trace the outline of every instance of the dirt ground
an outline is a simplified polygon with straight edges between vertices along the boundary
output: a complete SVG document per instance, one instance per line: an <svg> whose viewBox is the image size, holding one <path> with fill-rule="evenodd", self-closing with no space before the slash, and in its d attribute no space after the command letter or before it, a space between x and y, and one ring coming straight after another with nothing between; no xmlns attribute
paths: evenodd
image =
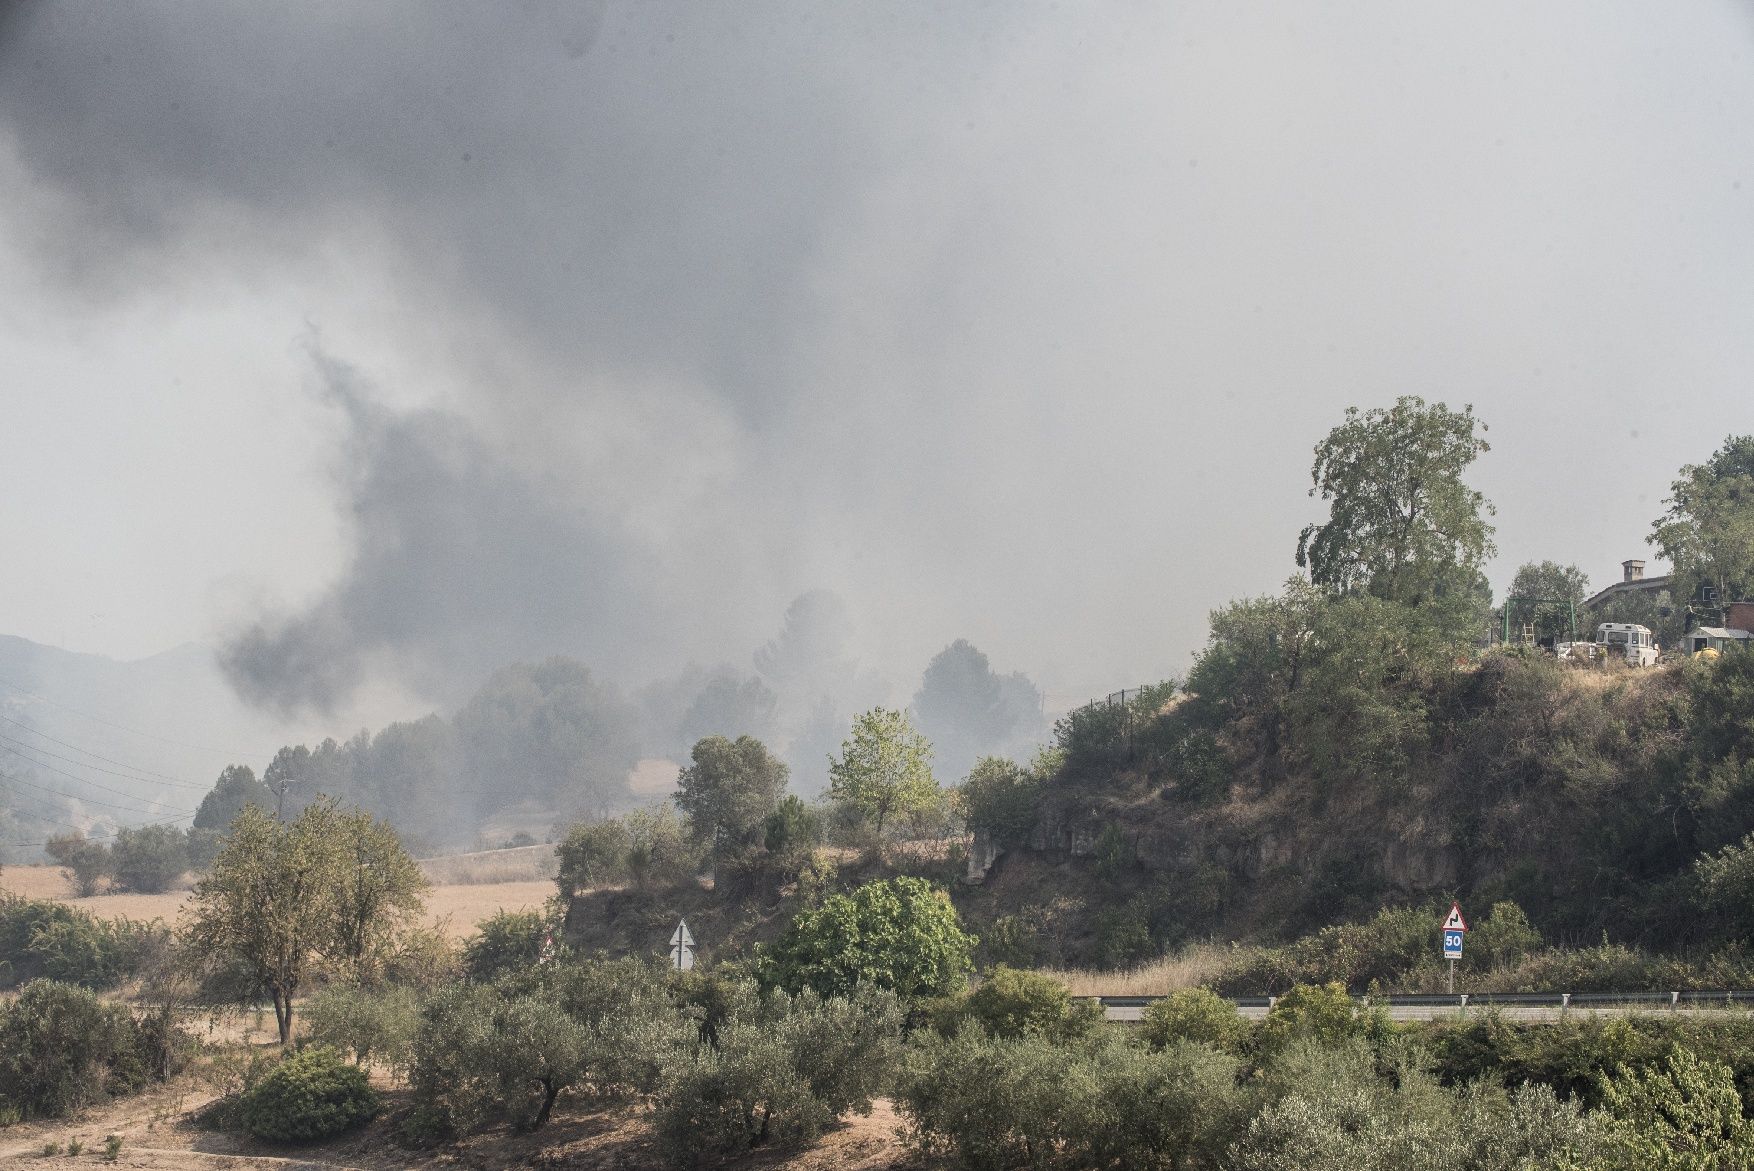
<svg viewBox="0 0 1754 1171"><path fill-rule="evenodd" d="M79 907L100 918L161 919L172 925L190 892L184 890L155 895L135 894L102 894L86 898L73 898L73 890L59 868L48 866L8 866L0 877L0 889L32 898L51 899ZM456 938L471 934L479 921L501 910L521 911L539 908L557 890L551 880L529 880L435 885L427 895L427 912L434 921L448 922L448 931Z"/></svg>
<svg viewBox="0 0 1754 1171"><path fill-rule="evenodd" d="M659 1171L662 1165L642 1109L626 1108L598 1111L561 1106L548 1126L533 1135L497 1129L429 1151L406 1150L393 1141L391 1120L406 1104L406 1092L387 1093L385 1114L363 1130L331 1141L297 1148L271 1147L238 1135L206 1129L192 1116L215 1098L212 1090L190 1076L149 1093L90 1110L80 1119L24 1124L0 1130L0 1167L48 1167L65 1165L68 1142L78 1140L83 1148L77 1164L99 1163L107 1135L119 1135L124 1143L116 1167L147 1169L254 1167L312 1171L471 1168L493 1171L524 1167ZM914 1153L901 1138L901 1121L888 1101L879 1099L869 1117L851 1115L809 1149L787 1152L757 1152L731 1165L755 1171L925 1171L937 1165ZM44 1158L44 1145L53 1143L61 1150L57 1158Z"/></svg>

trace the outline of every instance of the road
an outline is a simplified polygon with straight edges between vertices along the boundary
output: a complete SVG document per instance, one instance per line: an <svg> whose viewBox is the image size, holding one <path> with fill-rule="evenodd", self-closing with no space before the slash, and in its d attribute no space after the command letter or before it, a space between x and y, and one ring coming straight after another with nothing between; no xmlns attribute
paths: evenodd
<svg viewBox="0 0 1754 1171"><path fill-rule="evenodd" d="M1492 1011L1505 1020L1547 1024L1570 1016L1681 1015L1691 1016L1754 1011L1754 991L1691 993L1566 993L1502 994L1478 997L1425 995L1387 998L1386 1011L1392 1021L1464 1020ZM1142 1019L1147 1006L1162 997L1099 997L1107 1020L1134 1024ZM1271 1006L1272 997L1231 998L1241 1016L1251 1020L1264 1020ZM1366 998L1357 999L1361 1006L1369 1003ZM1386 1007L1380 999L1375 1006Z"/></svg>

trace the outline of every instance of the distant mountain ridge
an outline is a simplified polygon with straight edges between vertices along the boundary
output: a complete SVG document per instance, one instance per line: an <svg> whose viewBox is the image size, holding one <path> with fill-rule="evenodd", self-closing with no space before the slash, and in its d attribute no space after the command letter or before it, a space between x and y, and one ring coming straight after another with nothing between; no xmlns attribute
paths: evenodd
<svg viewBox="0 0 1754 1171"><path fill-rule="evenodd" d="M223 677L211 649L191 642L142 659L125 661L43 645L18 636L0 635L0 784L0 809L12 814L0 823L3 858L35 857L36 848L16 845L75 827L95 832L191 813L222 768L231 763L248 764L260 774L279 746L309 733L241 702Z"/></svg>

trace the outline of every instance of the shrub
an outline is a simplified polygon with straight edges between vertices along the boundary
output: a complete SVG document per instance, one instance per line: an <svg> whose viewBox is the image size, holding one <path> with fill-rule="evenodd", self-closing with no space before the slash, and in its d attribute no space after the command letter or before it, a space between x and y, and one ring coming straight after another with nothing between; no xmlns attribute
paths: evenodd
<svg viewBox="0 0 1754 1171"><path fill-rule="evenodd" d="M642 890L678 885L693 878L700 860L699 852L691 842L682 821L668 802L652 810L634 810L624 819L629 841L626 858L627 874L633 885Z"/></svg>
<svg viewBox="0 0 1754 1171"><path fill-rule="evenodd" d="M78 897L88 897L94 895L101 880L110 874L110 854L107 847L84 837L83 833L75 832L67 835L52 837L45 843L44 851L47 856L63 867L63 875L73 883Z"/></svg>
<svg viewBox="0 0 1754 1171"><path fill-rule="evenodd" d="M765 979L794 992L808 986L823 996L845 995L864 982L908 997L949 993L961 985L971 967L971 951L975 940L961 929L957 912L945 894L920 878L903 877L866 883L849 894L829 896L818 907L800 912L764 960Z"/></svg>
<svg viewBox="0 0 1754 1171"><path fill-rule="evenodd" d="M667 1159L675 1166L691 1167L703 1156L726 1158L759 1147L777 1147L811 1140L848 1109L868 1114L872 1098L888 1082L898 1049L901 1021L900 1004L893 995L864 988L851 997L823 999L810 992L761 1000L753 985L744 985L728 1015L709 1037L676 1049L665 1064L662 1084L655 1101L654 1124Z"/></svg>
<svg viewBox="0 0 1754 1171"><path fill-rule="evenodd" d="M1073 1068L1064 1123L1065 1144L1076 1166L1168 1171L1189 1166L1214 1166L1240 1132L1247 1118L1246 1101L1237 1086L1237 1060L1199 1044L1181 1042L1158 1052L1119 1042L1098 1047Z"/></svg>
<svg viewBox="0 0 1754 1171"><path fill-rule="evenodd" d="M464 944L463 966L466 976L471 980L490 981L515 970L536 964L541 957L545 943L550 937L552 926L546 915L538 911L511 912L502 910L479 922L476 933Z"/></svg>
<svg viewBox="0 0 1754 1171"><path fill-rule="evenodd" d="M964 1016L978 1023L990 1036L1009 1039L1024 1036L1038 1036L1061 1042L1087 1034L1104 1019L1100 1003L1093 1000L1072 1000L1068 986L1041 973L1018 971L999 964L964 1001Z"/></svg>
<svg viewBox="0 0 1754 1171"><path fill-rule="evenodd" d="M986 835L999 846L1012 846L1025 842L1036 827L1045 780L1035 772L1000 757L985 757L976 763L963 784L956 790L966 823L972 832Z"/></svg>
<svg viewBox="0 0 1754 1171"><path fill-rule="evenodd" d="M169 826L148 826L118 830L110 850L110 872L115 881L127 890L145 893L160 893L170 888L189 866L189 860L185 836L182 830Z"/></svg>
<svg viewBox="0 0 1754 1171"><path fill-rule="evenodd" d="M144 1049L137 1026L125 1007L103 1003L89 990L45 979L26 985L15 1002L0 1009L0 1110L9 1109L21 1118L60 1117L108 1097L137 1090L147 1084L154 1067Z"/></svg>
<svg viewBox="0 0 1754 1171"><path fill-rule="evenodd" d="M625 881L627 874L627 858L630 840L626 827L620 820L610 820L574 825L556 850L558 862L557 883L561 898L570 900L589 888Z"/></svg>
<svg viewBox="0 0 1754 1171"><path fill-rule="evenodd" d="M240 1115L243 1128L254 1137L272 1142L291 1143L317 1141L337 1135L372 1118L381 1104L364 1071L347 1063L328 1048L319 1046L299 1051L274 1068L242 1097Z"/></svg>
<svg viewBox="0 0 1754 1171"><path fill-rule="evenodd" d="M1001 1041L969 1029L947 1039L930 1032L921 1036L908 1055L898 1100L927 1149L953 1151L960 1165L970 1171L1006 1171L1011 1168L1048 1167L1063 1139L1068 1064L1066 1051L1037 1036Z"/></svg>
<svg viewBox="0 0 1754 1171"><path fill-rule="evenodd" d="M795 794L786 794L766 819L763 829L763 840L768 853L785 868L795 870L803 860L821 841L823 834L821 815Z"/></svg>
<svg viewBox="0 0 1754 1171"><path fill-rule="evenodd" d="M1096 917L1094 958L1098 967L1114 969L1133 966L1155 955L1158 950L1151 934L1148 901L1140 896L1136 896L1122 905L1105 907Z"/></svg>
<svg viewBox="0 0 1754 1171"><path fill-rule="evenodd" d="M394 1077L403 1078L411 1063L414 1039L420 1020L417 994L410 988L392 985L375 990L339 984L322 990L308 1001L304 1010L311 1040L341 1053L351 1053L356 1065L375 1060L388 1067Z"/></svg>
<svg viewBox="0 0 1754 1171"><path fill-rule="evenodd" d="M474 1130L499 1117L528 1130L543 1126L560 1094L587 1082L599 1096L629 1088L648 1092L655 1083L657 1060L695 1030L643 976L647 969L636 963L615 961L586 964L556 963L518 973L490 985L464 984L443 989L424 1004L412 1051L413 1110L403 1130L412 1141L424 1142Z"/></svg>
<svg viewBox="0 0 1754 1171"><path fill-rule="evenodd" d="M1679 1045L1670 1051L1662 1068L1639 1071L1623 1066L1600 1082L1604 1109L1614 1121L1609 1142L1613 1167L1645 1171L1690 1171L1694 1168L1740 1170L1754 1166L1754 1123L1746 1119L1731 1069L1723 1064L1702 1060Z"/></svg>
<svg viewBox="0 0 1754 1171"><path fill-rule="evenodd" d="M1232 1003L1203 988L1189 988L1176 991L1148 1006L1143 1015L1141 1037L1154 1048L1162 1049L1176 1042L1200 1043L1227 1053L1236 1053L1249 1032L1249 1026Z"/></svg>
<svg viewBox="0 0 1754 1171"><path fill-rule="evenodd" d="M1361 1016L1341 983L1332 982L1320 986L1301 984L1294 986L1276 1001L1268 1013L1264 1028L1270 1044L1281 1045L1293 1039L1310 1039L1326 1044L1333 1044L1364 1035L1372 1022L1371 1017Z"/></svg>
<svg viewBox="0 0 1754 1171"><path fill-rule="evenodd" d="M0 965L0 986L20 984L41 976L102 991L139 972L148 957L170 946L170 932L160 921L100 920L81 910L46 900L28 900L12 894L0 894Z"/></svg>
<svg viewBox="0 0 1754 1171"><path fill-rule="evenodd" d="M1337 981L1347 988L1361 993L1373 983L1391 985L1419 967L1434 965L1437 915L1429 909L1385 909L1363 923L1330 926L1279 949L1243 949L1216 981L1216 991L1234 995L1273 994L1296 983L1317 984Z"/></svg>
<svg viewBox="0 0 1754 1171"><path fill-rule="evenodd" d="M807 1084L789 1061L790 1054L781 1040L759 1025L737 1022L723 1029L718 1046L697 1046L686 1060L674 1060L656 1101L653 1122L660 1147L671 1166L693 1168L704 1154L725 1158L759 1146L788 1144L812 1139L834 1120L824 1105L810 1095Z"/></svg>
<svg viewBox="0 0 1754 1171"><path fill-rule="evenodd" d="M1486 917L1476 924L1468 940L1468 956L1474 963L1487 968L1506 968L1514 966L1542 947L1542 936L1515 902L1496 902Z"/></svg>

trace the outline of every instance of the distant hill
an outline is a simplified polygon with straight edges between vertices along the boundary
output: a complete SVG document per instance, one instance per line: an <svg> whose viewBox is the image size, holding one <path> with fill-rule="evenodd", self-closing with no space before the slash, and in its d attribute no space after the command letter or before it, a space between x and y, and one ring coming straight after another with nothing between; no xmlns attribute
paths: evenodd
<svg viewBox="0 0 1754 1171"><path fill-rule="evenodd" d="M192 643L143 659L124 661L45 646L20 637L0 635L0 824L1 859L36 857L36 848L19 845L74 826L97 833L192 811L225 764L246 763L260 773L281 744L309 736L308 731L246 706L231 692L209 649Z"/></svg>

